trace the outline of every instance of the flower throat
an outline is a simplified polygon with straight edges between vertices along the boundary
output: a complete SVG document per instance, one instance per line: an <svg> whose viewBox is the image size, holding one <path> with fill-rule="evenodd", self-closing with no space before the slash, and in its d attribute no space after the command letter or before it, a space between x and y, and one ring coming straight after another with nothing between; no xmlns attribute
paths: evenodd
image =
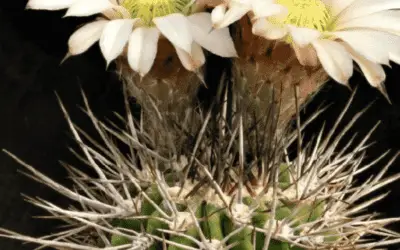
<svg viewBox="0 0 400 250"><path fill-rule="evenodd" d="M278 18L276 17L271 20L273 23L290 24L300 27L316 29L322 32L327 30L328 24L330 17L329 12L324 3L320 0L276 0L276 3L282 5L288 9L288 15L283 18Z"/></svg>
<svg viewBox="0 0 400 250"><path fill-rule="evenodd" d="M160 17L175 13L181 13L187 15L190 10L192 0L123 0L122 6L126 8L131 14L135 18L140 18L145 25L150 26L154 26L152 20L156 17Z"/></svg>

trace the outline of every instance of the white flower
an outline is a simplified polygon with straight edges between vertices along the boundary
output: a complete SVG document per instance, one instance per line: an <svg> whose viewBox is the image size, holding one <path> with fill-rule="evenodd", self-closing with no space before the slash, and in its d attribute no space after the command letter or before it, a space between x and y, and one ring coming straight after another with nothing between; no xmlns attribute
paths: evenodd
<svg viewBox="0 0 400 250"><path fill-rule="evenodd" d="M212 18L213 26L216 28L223 28L228 26L232 23L235 22L241 18L248 12L252 9L251 3L250 1L234 0L229 0L223 3L222 3L214 8L212 12Z"/></svg>
<svg viewBox="0 0 400 250"><path fill-rule="evenodd" d="M272 40L279 39L291 44L301 64L314 66L320 62L327 73L339 83L346 84L353 73L353 60L358 64L370 84L386 95L383 83L385 79L385 74L381 64L388 65L390 60L400 64L400 10L400 0L316 0L312 1L304 0L253 0L253 34ZM277 14L272 14L259 6L279 4L287 9L287 15Z"/></svg>
<svg viewBox="0 0 400 250"><path fill-rule="evenodd" d="M242 18L246 14L251 11L257 12L256 15L260 12L264 14L273 15L281 14L286 13L286 8L281 5L273 3L273 0L265 0L261 1L249 0L225 0L213 9L212 14L213 27L218 28L222 28L226 27Z"/></svg>
<svg viewBox="0 0 400 250"><path fill-rule="evenodd" d="M76 31L69 39L69 55L77 55L83 53L96 42L99 41L101 50L108 64L127 50L128 63L133 70L144 76L149 72L153 65L158 49L158 39L163 38L168 39L174 47L183 65L187 70L194 71L205 63L205 58L202 47L217 55L224 57L236 57L236 52L228 29L212 30L211 14L204 12L192 13L190 0L126 0L122 1L112 0L30 0L26 8L56 10L68 8L66 16L78 16L101 15L99 19L85 25Z"/></svg>

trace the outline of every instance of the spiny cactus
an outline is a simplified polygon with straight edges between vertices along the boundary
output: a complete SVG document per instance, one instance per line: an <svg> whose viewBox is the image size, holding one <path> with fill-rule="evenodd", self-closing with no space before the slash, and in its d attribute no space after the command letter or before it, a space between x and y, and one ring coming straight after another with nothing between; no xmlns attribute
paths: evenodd
<svg viewBox="0 0 400 250"><path fill-rule="evenodd" d="M61 249L219 249L296 249L365 249L378 248L400 241L399 235L386 229L386 225L399 219L379 219L373 214L365 214L363 210L386 195L380 195L363 201L359 200L385 185L399 179L400 175L383 178L390 164L383 168L379 173L360 185L355 184L355 176L372 166L387 154L366 165L362 165L365 147L372 131L348 153L348 149L352 144L352 139L341 149L337 147L342 138L362 113L358 114L337 136L333 134L346 110L341 115L331 132L325 136L320 132L314 144L302 145L300 134L306 124L282 138L273 133L267 116L255 116L237 93L221 87L220 96L216 104L204 115L200 109L187 109L185 119L177 121L173 116L153 110L144 110L139 123L133 118L127 101L127 112L124 121L125 127L121 128L114 124L108 125L95 118L85 98L87 112L103 141L98 143L74 125L63 107L72 132L83 152L82 161L91 167L96 174L92 176L70 165L64 164L75 185L71 188L60 185L10 153L10 155L26 167L30 176L74 201L70 207L62 207L40 198L27 198L28 201L44 209L68 225L62 231L39 238L33 238L3 229L1 236L36 243ZM300 144L296 159L290 159L286 151L287 146L295 140ZM129 152L122 151L118 146L121 142L129 147ZM382 241L368 239L372 235L385 236Z"/></svg>

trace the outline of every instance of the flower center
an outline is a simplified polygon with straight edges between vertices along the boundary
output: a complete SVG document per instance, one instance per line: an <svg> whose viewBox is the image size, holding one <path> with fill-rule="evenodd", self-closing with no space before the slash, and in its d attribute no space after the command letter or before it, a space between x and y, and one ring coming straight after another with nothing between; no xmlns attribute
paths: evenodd
<svg viewBox="0 0 400 250"><path fill-rule="evenodd" d="M128 10L131 14L133 18L140 18L144 25L150 26L154 26L152 20L156 17L160 17L175 13L181 13L186 15L189 14L191 7L191 0L124 0L121 5Z"/></svg>
<svg viewBox="0 0 400 250"><path fill-rule="evenodd" d="M300 27L316 29L322 32L327 30L328 24L330 17L329 11L321 0L276 0L276 3L285 6L288 10L288 15L284 17L274 17L269 19L274 23L287 24L291 24Z"/></svg>

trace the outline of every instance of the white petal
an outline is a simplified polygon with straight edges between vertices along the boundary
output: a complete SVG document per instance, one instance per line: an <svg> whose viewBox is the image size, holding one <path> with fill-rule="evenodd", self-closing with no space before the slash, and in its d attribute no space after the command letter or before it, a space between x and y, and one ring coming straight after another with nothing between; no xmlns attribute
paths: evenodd
<svg viewBox="0 0 400 250"><path fill-rule="evenodd" d="M396 52L389 52L389 59L397 64L400 64L400 54L397 50Z"/></svg>
<svg viewBox="0 0 400 250"><path fill-rule="evenodd" d="M383 46L379 45L377 46L376 42L370 43L369 41L376 38L372 38L368 36L371 34L365 34L365 31L357 30L353 31L344 31L334 32L334 35L341 39L349 45L359 53L371 61L382 64L389 64L389 58L388 54L386 50ZM363 40L367 38L369 40Z"/></svg>
<svg viewBox="0 0 400 250"><path fill-rule="evenodd" d="M191 55L185 51L177 47L175 47L178 56L182 64L186 69L190 71L194 71L200 67L205 63L205 56L201 47L196 42L192 42L192 53Z"/></svg>
<svg viewBox="0 0 400 250"><path fill-rule="evenodd" d="M303 47L309 44L313 41L317 39L321 36L321 34L318 30L314 29L300 27L296 27L292 25L288 25L288 27L289 31L294 43L296 43L299 47Z"/></svg>
<svg viewBox="0 0 400 250"><path fill-rule="evenodd" d="M312 43L317 53L319 59L323 67L328 74L336 81L342 84L347 84L348 80L352 75L353 71L353 64L352 59L349 54L343 46L337 42L326 39L320 39L322 40L317 40Z"/></svg>
<svg viewBox="0 0 400 250"><path fill-rule="evenodd" d="M101 14L105 16L106 18L110 20L119 19L131 19L133 18L130 12L122 6L118 5L113 5L113 7L109 9L104 10Z"/></svg>
<svg viewBox="0 0 400 250"><path fill-rule="evenodd" d="M129 40L128 53L128 62L131 68L137 72L142 76L146 75L150 70L154 63L155 58L157 53L158 41L160 33L156 28L151 28L139 27L134 30L130 36Z"/></svg>
<svg viewBox="0 0 400 250"><path fill-rule="evenodd" d="M293 44L293 48L298 59L300 63L300 64L308 66L317 66L318 64L318 58L315 49L310 45L301 48L295 44Z"/></svg>
<svg viewBox="0 0 400 250"><path fill-rule="evenodd" d="M225 4L220 4L213 9L211 13L211 20L213 24L214 25L215 25L222 22L224 18L226 12L226 8L227 9Z"/></svg>
<svg viewBox="0 0 400 250"><path fill-rule="evenodd" d="M324 3L329 10L331 15L334 16L336 16L344 10L350 6L355 2L359 0L323 0Z"/></svg>
<svg viewBox="0 0 400 250"><path fill-rule="evenodd" d="M254 23L252 27L252 33L255 35L263 37L267 39L272 40L280 39L287 35L287 31L286 26L281 27L281 26L273 24L269 22L264 18L261 18L254 22Z"/></svg>
<svg viewBox="0 0 400 250"><path fill-rule="evenodd" d="M262 0L253 0L252 3L252 9L254 14L254 18L268 17L277 15L281 16L285 16L289 13L288 12L287 8L281 5L272 3L268 1Z"/></svg>
<svg viewBox="0 0 400 250"><path fill-rule="evenodd" d="M134 23L138 20L134 19L119 19L113 20L108 22L104 28L103 32L100 39L100 47L103 54L108 64L113 60L120 54L121 54L128 40L132 30Z"/></svg>
<svg viewBox="0 0 400 250"><path fill-rule="evenodd" d="M179 48L184 50L188 53L192 52L191 51L191 45L193 40L191 34L189 27L189 23L186 17L181 14L176 13L162 17L154 18L153 21L162 34L175 46L179 47Z"/></svg>
<svg viewBox="0 0 400 250"><path fill-rule="evenodd" d="M191 27L192 34L194 41L209 51L213 53L222 57L236 57L237 55L232 38L231 37L228 28L216 29L212 29L211 15L210 13L202 12L188 16Z"/></svg>
<svg viewBox="0 0 400 250"><path fill-rule="evenodd" d="M389 10L357 18L349 20L340 24L336 25L335 28L338 31L346 29L363 28L367 28L376 30L389 32L395 34L400 35L400 11L396 10Z"/></svg>
<svg viewBox="0 0 400 250"><path fill-rule="evenodd" d="M398 53L400 48L399 44L400 42L400 38L394 35L377 31L369 30L350 30L346 31L334 32L333 35L338 37L349 45L356 51L369 60L376 63L384 64L388 65L390 57L389 56L389 52Z"/></svg>
<svg viewBox="0 0 400 250"><path fill-rule="evenodd" d="M356 1L340 14L339 17L338 23L344 22L351 19L375 13L386 10L392 9L396 9L400 8L400 1L398 0L360 0Z"/></svg>
<svg viewBox="0 0 400 250"><path fill-rule="evenodd" d="M77 55L83 53L88 49L96 42L100 39L103 29L109 21L107 20L98 20L100 21L95 21L87 24L77 30L73 33L69 39L68 43L69 49L69 55Z"/></svg>
<svg viewBox="0 0 400 250"><path fill-rule="evenodd" d="M217 28L222 28L226 27L242 18L245 14L251 10L251 6L246 4L241 4L231 1L233 2L229 7L228 11L226 11L225 15L221 21L220 22L214 23L214 27Z"/></svg>
<svg viewBox="0 0 400 250"><path fill-rule="evenodd" d="M88 16L100 13L107 10L112 8L114 5L108 0L80 0L71 5L71 6L68 10L65 16Z"/></svg>
<svg viewBox="0 0 400 250"><path fill-rule="evenodd" d="M368 60L354 50L350 47L348 45L344 44L346 48L346 50L350 52L350 54L354 60L360 67L367 80L371 85L372 86L377 88L382 91L383 88L382 85L386 77L383 67L380 65L372 62Z"/></svg>
<svg viewBox="0 0 400 250"><path fill-rule="evenodd" d="M70 7L73 3L77 1L78 0L33 0L29 0L26 6L27 9L49 10L59 10L64 9Z"/></svg>

